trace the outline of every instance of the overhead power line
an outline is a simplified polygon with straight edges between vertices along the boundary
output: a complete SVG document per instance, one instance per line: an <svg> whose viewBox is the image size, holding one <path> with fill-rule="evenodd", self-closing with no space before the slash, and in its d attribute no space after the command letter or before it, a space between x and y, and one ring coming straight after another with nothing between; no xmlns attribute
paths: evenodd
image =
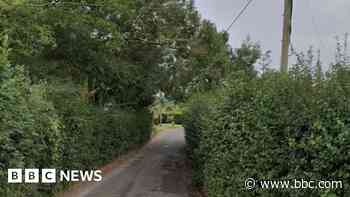
<svg viewBox="0 0 350 197"><path fill-rule="evenodd" d="M232 22L226 30L227 33L232 27L244 13L253 1L254 0L248 0L248 2L246 4L239 13L233 20Z"/></svg>
<svg viewBox="0 0 350 197"><path fill-rule="evenodd" d="M43 3L33 3L27 4L28 6L37 7L56 6L84 6L97 7L106 6L106 4L87 3L85 2L73 2L51 1L53 2Z"/></svg>

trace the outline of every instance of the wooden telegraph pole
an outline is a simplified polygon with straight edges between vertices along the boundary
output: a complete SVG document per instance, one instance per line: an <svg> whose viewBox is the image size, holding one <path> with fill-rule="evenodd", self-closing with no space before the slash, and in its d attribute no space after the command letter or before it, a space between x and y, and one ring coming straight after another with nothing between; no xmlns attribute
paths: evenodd
<svg viewBox="0 0 350 197"><path fill-rule="evenodd" d="M288 71L288 67L289 49L291 37L292 27L292 20L293 4L293 0L284 0L284 10L283 29L282 47L281 60L281 72L286 72Z"/></svg>

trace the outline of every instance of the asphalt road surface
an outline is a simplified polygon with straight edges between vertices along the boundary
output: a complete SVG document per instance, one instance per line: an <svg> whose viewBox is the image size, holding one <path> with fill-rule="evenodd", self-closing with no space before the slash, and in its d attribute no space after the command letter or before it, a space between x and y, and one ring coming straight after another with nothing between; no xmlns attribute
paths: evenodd
<svg viewBox="0 0 350 197"><path fill-rule="evenodd" d="M94 184L84 189L77 194L73 195L76 197L188 197L186 172L184 146L185 148L184 129L173 129L164 132L158 135L135 156L127 161L127 164L112 170L109 174L104 176L102 182Z"/></svg>

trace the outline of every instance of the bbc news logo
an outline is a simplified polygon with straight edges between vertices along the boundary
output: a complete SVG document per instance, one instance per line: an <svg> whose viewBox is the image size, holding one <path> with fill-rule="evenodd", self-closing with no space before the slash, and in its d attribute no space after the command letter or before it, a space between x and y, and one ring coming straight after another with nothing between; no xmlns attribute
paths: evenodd
<svg viewBox="0 0 350 197"><path fill-rule="evenodd" d="M40 169L42 170L36 169L8 169L8 183L45 183L52 184L58 182L98 182L102 181L102 171L100 170L85 171L79 170L67 170L45 169Z"/></svg>

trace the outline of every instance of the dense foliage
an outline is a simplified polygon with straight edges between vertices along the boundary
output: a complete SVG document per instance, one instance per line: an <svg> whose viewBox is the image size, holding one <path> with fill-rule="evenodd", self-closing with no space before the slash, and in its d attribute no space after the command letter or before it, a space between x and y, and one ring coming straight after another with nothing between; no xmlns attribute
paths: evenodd
<svg viewBox="0 0 350 197"><path fill-rule="evenodd" d="M6 184L7 168L30 168L91 169L101 165L130 149L147 141L151 134L152 116L148 109L154 102L156 93L163 92L174 104L186 98L195 92L211 89L219 85L228 68L235 67L232 59L233 55L228 44L228 35L217 31L211 22L201 20L192 0L90 0L86 1L74 0L0 0L0 102L0 196L47 196L56 190L60 189L62 185L14 185ZM177 121L181 111L174 105L167 112L169 122Z"/></svg>
<svg viewBox="0 0 350 197"><path fill-rule="evenodd" d="M320 70L319 60L314 66L312 59L299 53L298 63L291 68L287 75L272 71L267 71L260 76L252 79L249 75L234 75L227 79L215 99L195 96L186 111L186 133L190 156L193 161L195 183L202 184L208 192L208 197L255 196L289 196L298 197L320 196L324 197L331 196L345 197L350 195L349 182L349 162L350 126L349 89L350 77L349 66L343 62L335 63L325 77ZM317 180L328 180L343 181L343 189L317 190L308 189L280 190L264 190L257 188L256 190L250 191L245 188L245 181L248 177L257 180L288 180L292 179Z"/></svg>
<svg viewBox="0 0 350 197"><path fill-rule="evenodd" d="M128 150L142 144L148 140L151 134L152 116L147 110L136 109L101 108L90 105L82 100L79 95L79 89L70 84L54 85L43 84L31 85L25 75L23 67L11 66L6 59L7 49L2 46L1 51L0 106L1 110L0 117L0 171L1 177L0 196L46 196L56 189L56 185L8 185L6 173L8 168L45 168L68 169L93 169L124 153Z"/></svg>
<svg viewBox="0 0 350 197"><path fill-rule="evenodd" d="M47 196L63 185L6 185L7 168L31 168L86 169L95 168L147 141L151 135L152 115L149 109L152 105L153 115L160 118L157 122L185 122L189 158L193 161L194 184L204 186L210 197L253 196L303 196L342 197L349 196L349 148L350 130L349 85L350 73L348 57L340 53L348 47L339 45L336 62L325 76L320 60L314 63L312 52L305 54L296 54L297 63L286 75L267 69L269 53L263 55L259 46L248 39L239 49L232 50L228 44L229 35L225 32L218 32L214 24L200 18L192 0L55 0L0 0L0 185L0 196ZM244 180L251 177L257 179L311 179L343 180L345 189L341 190L264 191L259 189L247 192L244 188ZM187 100L184 120L178 119L183 110L175 104ZM261 59L262 73L255 71L257 61ZM164 95L168 102L157 100L157 95Z"/></svg>

